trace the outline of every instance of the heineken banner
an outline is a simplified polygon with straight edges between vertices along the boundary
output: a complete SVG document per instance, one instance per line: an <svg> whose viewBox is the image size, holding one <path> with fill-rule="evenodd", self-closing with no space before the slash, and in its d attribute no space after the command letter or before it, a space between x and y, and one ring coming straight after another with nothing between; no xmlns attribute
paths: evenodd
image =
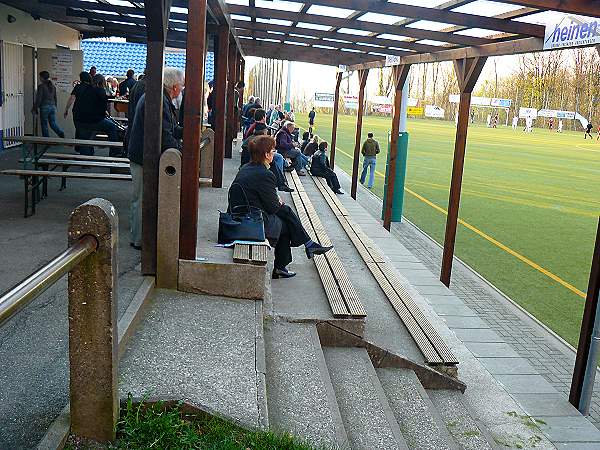
<svg viewBox="0 0 600 450"><path fill-rule="evenodd" d="M333 108L334 104L334 100L335 98L333 93L315 93L314 96L314 103L313 103L315 107L322 107Z"/></svg>
<svg viewBox="0 0 600 450"><path fill-rule="evenodd" d="M563 48L593 45L594 44L600 44L600 28L599 19L595 18L586 18L575 16L567 16L561 18L557 24L545 26L544 50L558 49Z"/></svg>

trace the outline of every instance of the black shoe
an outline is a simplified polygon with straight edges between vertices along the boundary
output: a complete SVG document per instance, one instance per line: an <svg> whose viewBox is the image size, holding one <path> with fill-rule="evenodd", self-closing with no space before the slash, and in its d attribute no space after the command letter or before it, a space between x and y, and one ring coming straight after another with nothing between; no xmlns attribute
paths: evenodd
<svg viewBox="0 0 600 450"><path fill-rule="evenodd" d="M295 276L296 274L295 272L287 270L287 268L280 269L278 268L274 268L272 274L272 279L286 278L290 278Z"/></svg>
<svg viewBox="0 0 600 450"><path fill-rule="evenodd" d="M312 259L314 255L320 255L324 254L330 250L333 249L333 246L324 247L317 243L313 242L310 246L306 247L306 254L308 258L308 259Z"/></svg>
<svg viewBox="0 0 600 450"><path fill-rule="evenodd" d="M282 186L278 188L279 191L286 192L290 193L295 191L294 189L289 187L290 186Z"/></svg>
<svg viewBox="0 0 600 450"><path fill-rule="evenodd" d="M334 193L339 195L343 195L345 193L340 189L336 190L334 190Z"/></svg>
<svg viewBox="0 0 600 450"><path fill-rule="evenodd" d="M284 172L291 172L295 169L294 168L293 166L286 166L288 167L284 167Z"/></svg>
<svg viewBox="0 0 600 450"><path fill-rule="evenodd" d="M137 250L141 250L142 248L143 247L133 244L135 243L130 243L130 246Z"/></svg>

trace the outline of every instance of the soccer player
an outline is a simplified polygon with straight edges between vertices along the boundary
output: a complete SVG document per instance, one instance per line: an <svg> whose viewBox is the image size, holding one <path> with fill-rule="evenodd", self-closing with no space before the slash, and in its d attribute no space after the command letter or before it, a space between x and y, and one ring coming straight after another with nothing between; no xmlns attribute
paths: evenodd
<svg viewBox="0 0 600 450"><path fill-rule="evenodd" d="M518 116L514 116L512 120L512 129L515 130L517 128L518 124L518 120L519 120Z"/></svg>
<svg viewBox="0 0 600 450"><path fill-rule="evenodd" d="M554 119L552 116L549 120L549 121L548 125L549 131L552 131L554 126Z"/></svg>
<svg viewBox="0 0 600 450"><path fill-rule="evenodd" d="M557 131L558 133L562 133L563 127L563 123L562 119L559 119L558 124Z"/></svg>
<svg viewBox="0 0 600 450"><path fill-rule="evenodd" d="M584 139L587 139L588 134L589 136L593 141L593 136L591 135L591 131L593 127L592 123L590 122L589 121L586 127L586 131L584 137Z"/></svg>

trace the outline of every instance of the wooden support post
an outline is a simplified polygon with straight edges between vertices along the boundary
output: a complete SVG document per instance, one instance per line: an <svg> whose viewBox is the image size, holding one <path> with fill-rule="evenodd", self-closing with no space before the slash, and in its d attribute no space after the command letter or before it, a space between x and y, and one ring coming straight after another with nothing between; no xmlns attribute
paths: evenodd
<svg viewBox="0 0 600 450"><path fill-rule="evenodd" d="M239 90L238 114L238 131L242 129L241 124L242 110L244 103L244 94L245 86ZM239 80L245 82L245 60L240 54L240 63L239 76Z"/></svg>
<svg viewBox="0 0 600 450"><path fill-rule="evenodd" d="M68 276L68 294L70 389L70 405L71 431L74 435L100 442L107 442L115 439L115 428L119 415L118 386L118 332L117 328L118 294L117 284L118 274L117 258L118 238L118 218L114 206L106 200L97 197L76 208L70 216L68 240L70 246L79 241L83 236L90 235L96 239L97 249L71 270Z"/></svg>
<svg viewBox="0 0 600 450"><path fill-rule="evenodd" d="M182 174L181 211L179 249L180 258L192 260L196 258L198 202L199 192L199 171L200 157L199 148L202 116L204 73L206 26L206 13L207 9L206 0L188 0L188 24L186 54L186 81L185 96Z"/></svg>
<svg viewBox="0 0 600 450"><path fill-rule="evenodd" d="M358 172L359 168L361 144L362 121L364 110L364 92L368 76L369 69L358 69L359 85L359 93L355 139L355 144L353 160L353 166L351 190L351 197L356 201L357 194Z"/></svg>
<svg viewBox="0 0 600 450"><path fill-rule="evenodd" d="M394 103L389 154L389 160L387 172L388 173L386 191L386 201L384 205L384 216L383 225L386 230L390 231L391 226L392 212L396 175L397 151L400 121L402 94L403 89L410 70L410 65L393 66L394 87L395 87Z"/></svg>
<svg viewBox="0 0 600 450"><path fill-rule="evenodd" d="M487 57L476 57L463 59L454 61L454 66L460 90L459 114L458 118L450 192L441 271L440 279L448 288L450 283L459 210L467 135L471 96L472 91L486 62Z"/></svg>
<svg viewBox="0 0 600 450"><path fill-rule="evenodd" d="M219 25L217 38L215 84L214 88L216 91L214 109L213 113L214 119L215 137L212 185L214 187L221 188L223 183L223 173L226 133L226 109L228 62L229 40L229 27L226 25Z"/></svg>
<svg viewBox="0 0 600 450"><path fill-rule="evenodd" d="M339 108L339 94L341 82L342 80L343 72L338 72L336 75L336 85L334 97L333 119L332 126L332 132L331 143L330 156L329 160L331 169L335 168L336 143L337 133L338 114Z"/></svg>
<svg viewBox="0 0 600 450"><path fill-rule="evenodd" d="M226 126L227 133L226 135L225 158L232 158L233 150L233 142L235 130L235 111L234 106L235 97L234 93L236 81L236 76L237 62L236 60L237 46L234 40L230 40L228 51L228 68L226 102L227 111Z"/></svg>
<svg viewBox="0 0 600 450"><path fill-rule="evenodd" d="M145 4L147 39L146 85L145 92L144 142L142 216L142 243L141 270L143 275L154 275L156 271L158 188L159 159L161 152L164 56L170 1L160 0L149 0Z"/></svg>
<svg viewBox="0 0 600 450"><path fill-rule="evenodd" d="M581 326L580 334L569 399L570 403L578 409L580 408L580 404L586 369L588 363L591 340L595 322L598 303L598 297L600 293L600 217L599 219L592 261L585 306Z"/></svg>

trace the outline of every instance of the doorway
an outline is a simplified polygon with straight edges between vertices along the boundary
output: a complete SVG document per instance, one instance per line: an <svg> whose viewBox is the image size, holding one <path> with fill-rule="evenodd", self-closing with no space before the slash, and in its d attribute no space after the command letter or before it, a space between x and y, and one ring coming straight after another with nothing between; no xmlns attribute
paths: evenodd
<svg viewBox="0 0 600 450"><path fill-rule="evenodd" d="M1 130L3 138L22 135L24 128L24 97L23 86L24 82L23 57L23 45L4 41L0 41L0 85L2 88L1 108L2 112L2 123ZM4 141L4 148L20 145L20 142L8 141Z"/></svg>

